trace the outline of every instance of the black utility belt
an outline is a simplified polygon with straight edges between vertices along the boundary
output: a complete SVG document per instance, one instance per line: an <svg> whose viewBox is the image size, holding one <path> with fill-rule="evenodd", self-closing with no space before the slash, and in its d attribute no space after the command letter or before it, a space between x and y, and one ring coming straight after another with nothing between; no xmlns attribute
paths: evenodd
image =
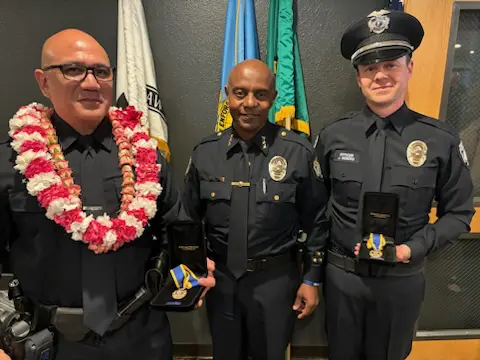
<svg viewBox="0 0 480 360"><path fill-rule="evenodd" d="M287 252L277 255L260 258L252 259L251 258L247 259L247 272L256 272L264 270L271 267L291 263L295 261L295 256L294 252L289 250ZM214 261L218 264L226 266L226 260L214 253L210 254L210 255Z"/></svg>
<svg viewBox="0 0 480 360"><path fill-rule="evenodd" d="M247 259L247 272L252 272L264 270L270 267L285 264L292 263L294 260L294 254L289 251L282 254L274 256L257 259Z"/></svg>
<svg viewBox="0 0 480 360"><path fill-rule="evenodd" d="M74 342L80 341L86 338L93 331L84 325L84 315L83 308L77 308L53 306L37 304L35 310L37 319L42 322L54 327L57 331L61 333L66 340ZM119 304L117 314L106 333L115 332L128 322L134 313L152 300L152 293L142 286L135 294L132 298Z"/></svg>
<svg viewBox="0 0 480 360"><path fill-rule="evenodd" d="M357 259L330 249L329 248L327 255L327 261L333 265L342 269L348 272L354 273L360 276L373 277L386 277L390 276L394 277L403 276L410 276L418 273L422 271L424 266L423 262L414 265L410 264L399 263L395 265L388 265L371 261L360 261Z"/></svg>

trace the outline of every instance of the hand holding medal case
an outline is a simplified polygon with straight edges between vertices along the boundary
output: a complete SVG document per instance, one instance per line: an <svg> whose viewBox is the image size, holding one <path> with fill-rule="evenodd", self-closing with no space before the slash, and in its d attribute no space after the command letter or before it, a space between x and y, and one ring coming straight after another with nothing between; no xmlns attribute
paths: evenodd
<svg viewBox="0 0 480 360"><path fill-rule="evenodd" d="M191 221L176 221L167 226L167 233L169 241L169 264L170 272L163 288L155 298L151 301L151 305L165 311L182 312L193 310L201 295L205 288L198 284L198 279L207 276L206 249L206 244L203 232L203 226L201 222Z"/></svg>
<svg viewBox="0 0 480 360"><path fill-rule="evenodd" d="M396 264L397 261L396 256L395 237L398 219L399 203L399 199L398 195L394 193L368 192L364 194L362 231L363 239L360 249L359 258L363 260L376 261L380 261L387 264Z"/></svg>

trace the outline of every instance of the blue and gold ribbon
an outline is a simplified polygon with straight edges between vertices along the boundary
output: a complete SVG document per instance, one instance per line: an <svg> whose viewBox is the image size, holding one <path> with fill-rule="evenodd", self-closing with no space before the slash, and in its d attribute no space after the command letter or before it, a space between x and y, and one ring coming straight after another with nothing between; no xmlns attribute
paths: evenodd
<svg viewBox="0 0 480 360"><path fill-rule="evenodd" d="M386 242L385 238L383 234L378 234L370 233L369 238L367 242L367 248L369 249L378 250L382 250L386 244Z"/></svg>
<svg viewBox="0 0 480 360"><path fill-rule="evenodd" d="M182 264L170 270L171 275L173 280L175 284L178 289L190 289L194 287L199 285L198 282L198 278L193 271L189 269L186 265Z"/></svg>
<svg viewBox="0 0 480 360"><path fill-rule="evenodd" d="M386 244L386 240L383 234L380 234L370 233L369 237L367 241L367 249L370 249L369 253L370 257L375 259L379 259L383 257L383 249Z"/></svg>

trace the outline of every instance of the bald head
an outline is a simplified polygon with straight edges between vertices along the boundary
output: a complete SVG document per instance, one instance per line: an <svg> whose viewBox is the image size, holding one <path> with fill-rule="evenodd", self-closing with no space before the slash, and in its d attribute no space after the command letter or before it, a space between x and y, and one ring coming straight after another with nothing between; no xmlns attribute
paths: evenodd
<svg viewBox="0 0 480 360"><path fill-rule="evenodd" d="M113 95L113 76L102 77L98 78L96 74L113 74L108 56L104 48L90 35L77 29L66 29L53 35L45 41L42 51L41 62L41 68L35 70L35 77L43 94L50 100L57 114L80 134L91 134L106 115L112 103Z"/></svg>
<svg viewBox="0 0 480 360"><path fill-rule="evenodd" d="M111 65L107 54L104 48L90 35L80 30L74 29L65 29L53 35L45 41L42 51L41 64L42 68L59 62L68 62L68 58L75 55L75 54L87 51L96 53L96 55L103 59L103 62L107 65Z"/></svg>
<svg viewBox="0 0 480 360"><path fill-rule="evenodd" d="M236 65L231 71L229 75L228 84L230 86L243 78L252 76L253 75L258 78L261 78L272 90L275 89L274 81L274 77L272 72L268 66L263 62L257 59L248 59Z"/></svg>
<svg viewBox="0 0 480 360"><path fill-rule="evenodd" d="M233 68L229 75L229 80L225 90L228 97L229 107L233 122L233 126L239 136L245 140L249 139L256 135L264 126L268 119L268 113L275 99L276 95L274 76L266 64L259 60L255 59L250 59L240 63Z"/></svg>

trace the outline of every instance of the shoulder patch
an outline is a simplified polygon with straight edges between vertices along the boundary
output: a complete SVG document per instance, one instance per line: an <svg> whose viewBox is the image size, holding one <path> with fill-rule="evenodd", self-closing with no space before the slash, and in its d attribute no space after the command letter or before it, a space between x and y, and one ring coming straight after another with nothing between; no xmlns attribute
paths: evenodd
<svg viewBox="0 0 480 360"><path fill-rule="evenodd" d="M318 160L318 157L316 156L313 162L313 169L315 174L318 178L323 179L323 175L322 173L321 166Z"/></svg>
<svg viewBox="0 0 480 360"><path fill-rule="evenodd" d="M466 167L469 167L469 163L467 154L464 146L462 141L461 140L458 146L458 150L461 158Z"/></svg>

